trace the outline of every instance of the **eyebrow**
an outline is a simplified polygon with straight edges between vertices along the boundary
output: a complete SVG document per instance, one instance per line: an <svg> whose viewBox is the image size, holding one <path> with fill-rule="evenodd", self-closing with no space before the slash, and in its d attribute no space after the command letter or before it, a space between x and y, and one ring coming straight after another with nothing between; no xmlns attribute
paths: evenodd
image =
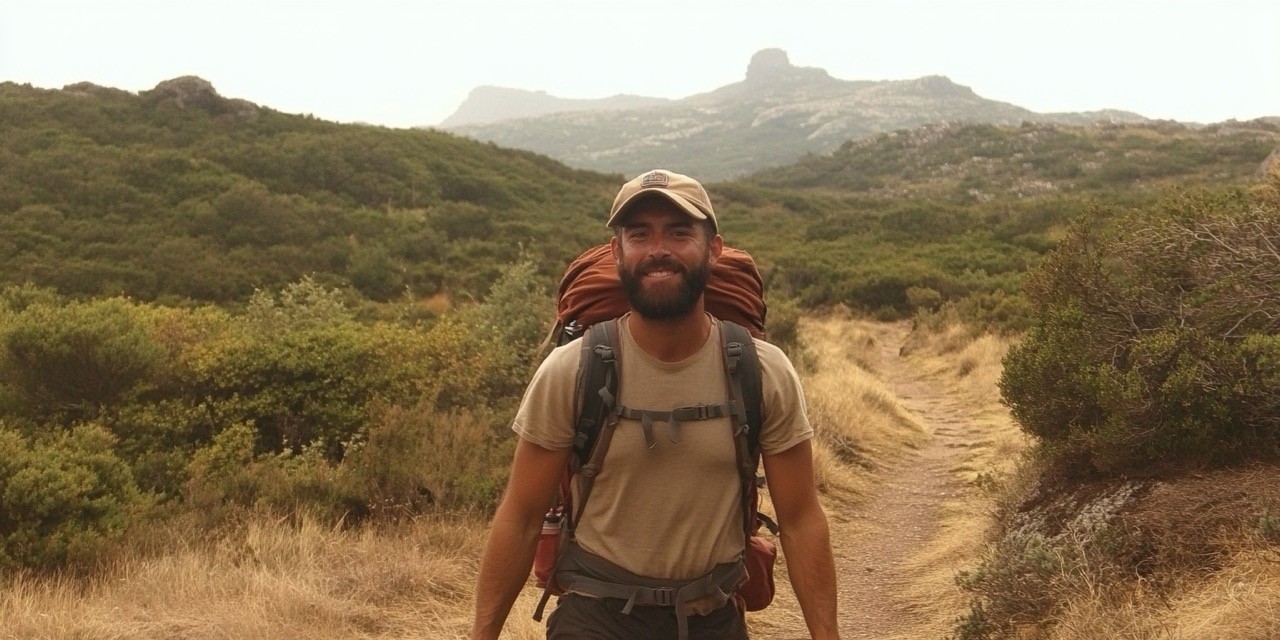
<svg viewBox="0 0 1280 640"><path fill-rule="evenodd" d="M661 228L665 229L678 228L691 228L695 226L694 222L691 220L682 220L678 221L675 221L661 225ZM648 224L630 223L624 223L620 226L624 229L634 229L648 227Z"/></svg>

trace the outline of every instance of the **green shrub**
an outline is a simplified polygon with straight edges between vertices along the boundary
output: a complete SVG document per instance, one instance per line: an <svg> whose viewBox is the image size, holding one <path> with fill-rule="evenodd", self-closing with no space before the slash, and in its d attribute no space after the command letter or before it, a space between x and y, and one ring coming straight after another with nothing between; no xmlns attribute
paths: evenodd
<svg viewBox="0 0 1280 640"><path fill-rule="evenodd" d="M180 398L163 398L152 402L129 404L112 413L103 416L102 423L119 439L115 449L123 459L128 460L139 488L165 499L179 497L186 477L187 466L196 447L206 442L219 426L212 419L208 405L189 403Z"/></svg>
<svg viewBox="0 0 1280 640"><path fill-rule="evenodd" d="M509 416L483 408L443 410L424 403L411 407L388 406L384 409L376 422L370 426L368 439L353 450L345 463L367 497L368 503L376 515L389 516L417 513L426 508L449 509L490 509L494 507L504 484L506 467L513 452L513 440L508 433Z"/></svg>
<svg viewBox="0 0 1280 640"><path fill-rule="evenodd" d="M307 447L297 454L288 452L255 454L255 429L246 422L228 427L217 435L210 444L196 451L189 466L185 494L188 504L208 525L212 526L240 512L262 510L275 514L294 516L306 513L334 521L350 516L357 520L367 514L367 502L340 465L329 460L319 447Z"/></svg>
<svg viewBox="0 0 1280 640"><path fill-rule="evenodd" d="M555 315L552 300L542 289L534 275L532 263L518 262L506 268L483 302L445 316L424 335L427 365L436 386L436 400L442 408L489 406L514 408L536 364L537 349Z"/></svg>
<svg viewBox="0 0 1280 640"><path fill-rule="evenodd" d="M115 441L109 432L97 425L83 425L69 431L56 433L34 441L25 439L17 432L0 424L0 567L51 567L74 563L90 562L125 531L132 511L143 506L144 501L135 485L128 465L113 453Z"/></svg>
<svg viewBox="0 0 1280 640"><path fill-rule="evenodd" d="M255 503L261 490L259 480L249 472L256 457L256 429L249 423L239 423L228 427L216 435L208 445L196 451L191 460L188 471L189 477L185 492L188 505L197 513L211 513L224 508L229 503L244 505Z"/></svg>
<svg viewBox="0 0 1280 640"><path fill-rule="evenodd" d="M1062 243L1028 278L1027 290L1037 312L1026 338L1008 355L1000 385L1004 399L1022 428L1061 453L1076 455L1098 469L1178 463L1215 464L1280 453L1280 433L1274 428L1280 401L1280 264L1274 249L1280 245L1280 211L1275 204L1241 194L1204 192L1176 195L1155 206L1126 213L1103 227L1094 216L1078 220Z"/></svg>
<svg viewBox="0 0 1280 640"><path fill-rule="evenodd" d="M60 304L63 300L52 288L40 287L28 283L23 285L10 285L0 288L0 312L7 311L16 313L24 310L28 307L38 304L49 306Z"/></svg>
<svg viewBox="0 0 1280 640"><path fill-rule="evenodd" d="M305 277L282 288L278 295L264 290L255 290L248 303L245 317L256 327L264 332L325 326L353 320L353 314L347 307L340 291L318 284L310 275Z"/></svg>
<svg viewBox="0 0 1280 640"><path fill-rule="evenodd" d="M960 621L961 638L965 640L999 637L1020 624L1032 623L1044 619L1057 603L1058 594L1053 584L1066 572L1067 558L1058 547L1039 533L1011 534L997 542L984 561L975 570L959 572L956 580L961 589L979 596L974 601L969 615Z"/></svg>
<svg viewBox="0 0 1280 640"><path fill-rule="evenodd" d="M251 300L246 315L207 332L205 338L184 351L174 393L192 407L199 407L209 417L198 424L212 428L244 422L253 424L258 434L255 442L259 452L301 454L304 448L316 446L333 462L341 459L345 446L361 437L369 417L368 408L375 401L415 403L430 387L426 336L414 329L385 323L361 324L354 321L339 292L305 279L283 289L278 296L260 291ZM197 331L210 325L196 319L189 326Z"/></svg>
<svg viewBox="0 0 1280 640"><path fill-rule="evenodd" d="M810 361L800 329L800 321L803 314L803 309L796 300L789 298L771 298L769 303L766 321L768 341L783 350L798 368L807 367Z"/></svg>
<svg viewBox="0 0 1280 640"><path fill-rule="evenodd" d="M111 299L55 305L35 303L15 314L0 329L0 377L30 415L41 416L60 415L75 419L92 419L103 407L122 404L151 386L166 353L149 333L149 310L122 298Z"/></svg>

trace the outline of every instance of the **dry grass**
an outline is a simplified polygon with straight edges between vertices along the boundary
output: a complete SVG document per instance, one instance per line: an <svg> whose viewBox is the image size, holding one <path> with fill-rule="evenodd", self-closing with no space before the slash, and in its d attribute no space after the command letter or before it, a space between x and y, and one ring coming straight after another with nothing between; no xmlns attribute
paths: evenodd
<svg viewBox="0 0 1280 640"><path fill-rule="evenodd" d="M162 555L126 557L88 581L16 577L5 583L0 601L0 639L92 638L96 640L268 638L349 639L396 638L442 640L464 637L469 628L477 550L483 542L484 523L476 519L424 519L392 529L334 530L306 520L296 527L260 518L238 530L206 542L187 541L175 544ZM517 623L507 637L522 640L539 635Z"/></svg>
<svg viewBox="0 0 1280 640"><path fill-rule="evenodd" d="M1160 481L1123 516L1122 523L1128 529L1140 532L1151 551L1144 561L1150 573L1146 580L1123 585L1111 598L1090 598L1081 593L1071 601L1051 637L1057 640L1081 640L1099 636L1090 634L1088 608L1096 609L1105 618L1113 619L1147 635L1113 637L1262 640L1280 638L1280 540L1275 539L1275 530L1266 530L1272 539L1260 535L1259 519L1280 514L1280 470L1268 465L1248 468L1208 472ZM1150 588L1148 581L1164 588Z"/></svg>
<svg viewBox="0 0 1280 640"><path fill-rule="evenodd" d="M819 435L815 447L815 466L820 491L839 496L865 494L877 470L883 468L887 462L901 456L905 449L917 446L927 438L924 428L891 392L876 370L879 359L879 343L870 332L844 317L804 318L802 328L808 351L814 361L814 369L805 376L804 382L810 419Z"/></svg>
<svg viewBox="0 0 1280 640"><path fill-rule="evenodd" d="M1186 580L1171 597L1137 583L1076 594L1055 621L1054 627L1042 636L1049 640L1094 640L1100 638L1121 638L1137 640L1273 640L1280 637L1280 549L1261 547L1244 539L1236 541L1239 547L1223 568L1205 579Z"/></svg>

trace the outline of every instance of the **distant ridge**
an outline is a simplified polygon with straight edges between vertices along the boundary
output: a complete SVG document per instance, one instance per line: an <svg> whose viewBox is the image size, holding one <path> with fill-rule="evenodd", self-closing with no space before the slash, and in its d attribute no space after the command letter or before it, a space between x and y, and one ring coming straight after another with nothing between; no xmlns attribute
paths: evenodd
<svg viewBox="0 0 1280 640"><path fill-rule="evenodd" d="M486 123L565 112L612 110L641 108L671 102L666 99L627 95L620 95L597 99L569 99L552 96L543 91L531 91L485 85L473 89L456 111L440 123L440 127L445 128Z"/></svg>
<svg viewBox="0 0 1280 640"><path fill-rule="evenodd" d="M643 108L611 106L610 110L538 112L520 109L513 90L478 88L464 105L468 113L501 112L508 119L459 125L457 112L440 126L461 135L544 154L576 167L632 175L657 165L696 174L706 179L723 180L790 163L806 155L829 152L845 142L892 131L945 122L1015 125L1024 122L1072 124L1143 122L1148 120L1138 114L1113 110L1084 113L1041 114L1010 104L987 99L941 75L904 80L852 81L833 78L824 69L794 66L782 49L765 49L752 56L744 80L679 100L642 104ZM555 105L559 98L522 90L521 96L540 96L546 105Z"/></svg>

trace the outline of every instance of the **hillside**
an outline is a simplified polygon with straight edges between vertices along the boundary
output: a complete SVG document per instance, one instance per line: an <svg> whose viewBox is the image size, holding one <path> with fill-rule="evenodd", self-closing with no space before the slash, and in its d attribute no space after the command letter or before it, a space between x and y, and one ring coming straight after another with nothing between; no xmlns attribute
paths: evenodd
<svg viewBox="0 0 1280 640"><path fill-rule="evenodd" d="M219 95L209 83L198 78L178 78L138 94L84 84L46 91L9 83L0 84L0 284L31 282L78 295L125 294L142 299L188 299L217 302L245 299L257 287L274 288L310 273L329 284L352 287L368 299L385 300L406 294L479 294L496 277L499 267L521 255L521 246L539 246L535 259L550 272L605 235L600 220L616 188L617 179L574 170L535 154L505 150L442 133L337 124L283 113Z"/></svg>
<svg viewBox="0 0 1280 640"><path fill-rule="evenodd" d="M445 126L449 131L510 147L536 151L577 167L634 175L659 165L713 180L723 180L792 162L806 154L827 152L850 140L862 139L880 133L946 121L1017 125L1023 121L1086 124L1096 121L1129 122L1145 120L1136 114L1115 111L1075 114L1039 114L1020 107L980 97L970 89L939 76L890 81L847 81L834 78L822 69L795 67L782 50L768 49L753 56L743 81L667 104L623 111L561 113L467 126Z"/></svg>
<svg viewBox="0 0 1280 640"><path fill-rule="evenodd" d="M223 97L203 80L184 77L138 95L85 84L54 91L0 84L0 283L32 283L81 297L122 293L141 300L240 303L257 288L275 290L306 275L367 300L478 297L520 255L534 262L541 281L549 285L578 251L607 237L600 221L622 177L572 170L551 159L437 132L335 124ZM1250 182L1280 139L1279 126L1258 120L1193 129L1172 123L1074 126L1046 124L1010 126L945 124L883 134L738 181L709 184L728 241L753 252L775 297L795 297L807 305L840 304L897 317L950 300L995 295L988 307L1018 292L1022 273L1053 245L1065 224L1096 198L1133 203L1152 199L1165 184L1231 186Z"/></svg>
<svg viewBox="0 0 1280 640"><path fill-rule="evenodd" d="M1016 127L943 123L847 142L831 154L807 157L792 165L770 169L747 177L745 181L768 187L866 193L887 198L937 197L962 201L989 201L996 198L1022 198L1054 194L1083 194L1128 191L1152 192L1176 185L1204 185L1236 183L1263 175L1262 164L1273 150L1280 149L1280 126L1266 119L1245 122L1230 121L1198 128L1171 122L1070 126L1025 123Z"/></svg>
<svg viewBox="0 0 1280 640"><path fill-rule="evenodd" d="M1057 242L1070 220L1101 204L1123 209L1161 199L1171 187L1230 189L1257 183L1260 167L1280 144L1280 128L1266 121L1215 125L1199 129L1166 123L1074 127L1050 124L1009 126L947 124L891 133L848 144L831 156L811 156L794 165L761 172L743 180L713 186L712 191L723 210L727 237L751 247L770 266L774 291L787 291L808 305L840 302L857 309L901 312L966 298L998 317L1017 317L1007 305L1020 288L1023 273Z"/></svg>
<svg viewBox="0 0 1280 640"><path fill-rule="evenodd" d="M441 122L439 126L446 129L459 126L483 124L492 122L564 112L620 110L640 108L667 103L667 99L625 95L596 99L569 99L552 96L543 91L534 91L488 86L481 86L472 90L466 99L455 112Z"/></svg>

